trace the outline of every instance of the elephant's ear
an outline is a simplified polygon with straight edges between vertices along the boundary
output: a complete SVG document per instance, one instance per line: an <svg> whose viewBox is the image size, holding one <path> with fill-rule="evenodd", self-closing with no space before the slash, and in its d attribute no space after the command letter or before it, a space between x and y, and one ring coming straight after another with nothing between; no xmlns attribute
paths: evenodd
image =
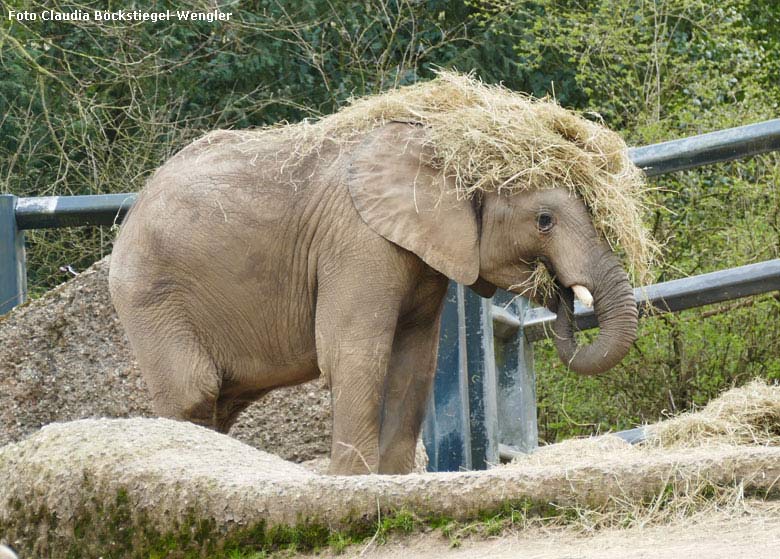
<svg viewBox="0 0 780 559"><path fill-rule="evenodd" d="M425 130L420 126L404 123L389 123L371 132L356 149L347 176L348 187L353 201L363 221L375 232L401 247L414 253L434 269L462 284L469 285L477 281L479 269L479 247L477 217L470 201L464 198L458 199L454 187L454 181L429 165L433 149L425 144Z"/></svg>

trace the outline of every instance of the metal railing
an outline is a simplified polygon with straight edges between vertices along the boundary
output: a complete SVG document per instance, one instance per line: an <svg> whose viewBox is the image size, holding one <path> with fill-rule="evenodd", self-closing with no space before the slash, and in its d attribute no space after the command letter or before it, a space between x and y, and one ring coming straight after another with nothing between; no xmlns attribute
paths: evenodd
<svg viewBox="0 0 780 559"><path fill-rule="evenodd" d="M780 289L780 259L767 261L666 282L635 289L634 294L639 306L640 315L645 314L651 309L655 312L676 312L687 309L769 292ZM542 308L533 308L526 313L522 323L526 337L531 341L536 341L545 337L545 326L555 320L556 314ZM582 330L598 326L593 309L583 307L575 301L575 319L577 327ZM494 320L506 320L500 313Z"/></svg>
<svg viewBox="0 0 780 559"><path fill-rule="evenodd" d="M432 470L481 469L498 462L501 454L509 456L519 451L531 451L537 444L535 381L533 366L533 342L544 337L544 326L556 317L545 309L532 309L527 301L500 290L491 301L483 299L463 286L452 283L448 291L442 318L439 360L434 388L425 424L425 440ZM26 274L24 252L24 230L89 225L111 225L120 222L135 200L135 193L106 195L18 198L12 195L0 195L0 315L6 312L26 299ZM780 119L653 145L630 149L630 157L649 177L754 155L780 149ZM648 304L662 312L670 312L772 291L780 290L780 259L639 288L636 292L641 311ZM575 319L580 329L596 326L594 312L575 305ZM640 436L634 431L626 433L625 438Z"/></svg>

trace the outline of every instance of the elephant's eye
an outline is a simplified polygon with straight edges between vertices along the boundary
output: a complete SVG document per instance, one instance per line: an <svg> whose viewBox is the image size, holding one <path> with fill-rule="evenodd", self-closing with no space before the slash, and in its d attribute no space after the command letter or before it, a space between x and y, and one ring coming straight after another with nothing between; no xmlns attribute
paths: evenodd
<svg viewBox="0 0 780 559"><path fill-rule="evenodd" d="M553 228L554 222L553 216L549 213L543 212L537 215L537 226L539 231L544 233L549 231Z"/></svg>

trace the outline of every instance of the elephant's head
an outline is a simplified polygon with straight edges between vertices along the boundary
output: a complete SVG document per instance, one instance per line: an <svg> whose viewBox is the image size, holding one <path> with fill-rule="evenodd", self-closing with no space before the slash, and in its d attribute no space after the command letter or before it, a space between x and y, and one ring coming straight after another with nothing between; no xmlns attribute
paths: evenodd
<svg viewBox="0 0 780 559"><path fill-rule="evenodd" d="M636 338L637 310L629 280L618 258L597 231L585 203L568 189L556 187L538 190L485 192L470 198L457 195L452 177L447 177L433 165L433 149L427 144L424 128L404 123L390 123L372 132L356 150L349 169L348 184L353 201L362 218L374 231L403 248L415 253L430 266L459 283L478 286L480 293L490 294L496 286L519 293L527 289L535 264L543 262L555 279L556 300L545 302L559 313L554 330L559 356L572 370L584 374L595 374L608 370L623 358ZM587 304L590 296L601 330L590 345L578 346L573 333L573 303L575 292Z"/></svg>
<svg viewBox="0 0 780 559"><path fill-rule="evenodd" d="M554 328L554 339L560 358L574 371L584 374L598 374L616 365L627 353L636 336L638 314L632 288L618 258L595 229L591 216L582 200L567 189L554 188L504 195L490 193L484 196L482 210L482 231L480 239L480 276L482 280L514 291L523 290L533 270L527 263L542 262L553 276L556 288L555 299L546 302L558 315ZM599 336L590 345L578 346L574 338L573 321L573 303L575 294L587 305L593 305L600 327Z"/></svg>

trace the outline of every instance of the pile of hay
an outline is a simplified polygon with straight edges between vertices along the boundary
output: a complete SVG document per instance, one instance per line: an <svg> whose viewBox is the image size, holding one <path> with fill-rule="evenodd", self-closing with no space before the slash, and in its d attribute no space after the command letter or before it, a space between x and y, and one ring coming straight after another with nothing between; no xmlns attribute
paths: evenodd
<svg viewBox="0 0 780 559"><path fill-rule="evenodd" d="M682 414L675 418L652 425L647 427L647 445L664 447L688 447L714 444L780 446L780 386L767 384L763 379L755 379L744 386L730 390L713 400L699 411Z"/></svg>
<svg viewBox="0 0 780 559"><path fill-rule="evenodd" d="M700 410L683 413L674 418L645 426L645 440L642 444L631 445L622 439L612 435L573 439L541 447L531 454L518 457L512 462L512 466L544 466L586 463L597 465L611 464L616 466L627 460L634 460L638 456L644 456L648 460L657 459L667 452L699 449L703 452L717 452L719 448L745 446L780 446L780 386L769 384L762 379L755 379L746 385L726 391Z"/></svg>
<svg viewBox="0 0 780 559"><path fill-rule="evenodd" d="M605 492L607 507L584 507L578 522L590 530L598 527L640 525L678 520L691 515L719 510L742 514L746 508L746 497L777 498L777 458L766 460L756 458L764 453L776 454L780 448L780 387L758 379L740 387L727 391L700 410L681 414L675 418L646 426L646 442L633 445L614 435L575 439L541 447L531 454L517 457L507 467L523 471L565 469L571 483L581 483L585 478L582 472L602 472L604 478L590 488L591 493L599 492L607 481L616 480L620 488ZM638 498L624 490L630 483L646 476L650 470L660 474L661 484ZM768 481L759 491L755 484L764 479ZM687 467L696 461L701 466ZM712 465L712 469L702 468L704 464Z"/></svg>
<svg viewBox="0 0 780 559"><path fill-rule="evenodd" d="M565 187L579 195L585 202L593 216L595 225L613 249L623 252L629 272L638 281L644 281L648 270L657 253L657 245L650 239L642 221L643 201L646 190L642 172L629 160L626 144L618 134L559 105L552 99L537 99L511 91L499 85L487 85L470 76L442 70L434 80L354 100L336 113L318 120L227 135L219 133L203 139L204 143L229 142L251 154L252 144L265 143L267 133L288 135L295 145L295 158L316 152L328 140L344 143L389 121L413 122L425 126L434 154L433 165L453 177L458 193L469 198L480 192L511 191Z"/></svg>

